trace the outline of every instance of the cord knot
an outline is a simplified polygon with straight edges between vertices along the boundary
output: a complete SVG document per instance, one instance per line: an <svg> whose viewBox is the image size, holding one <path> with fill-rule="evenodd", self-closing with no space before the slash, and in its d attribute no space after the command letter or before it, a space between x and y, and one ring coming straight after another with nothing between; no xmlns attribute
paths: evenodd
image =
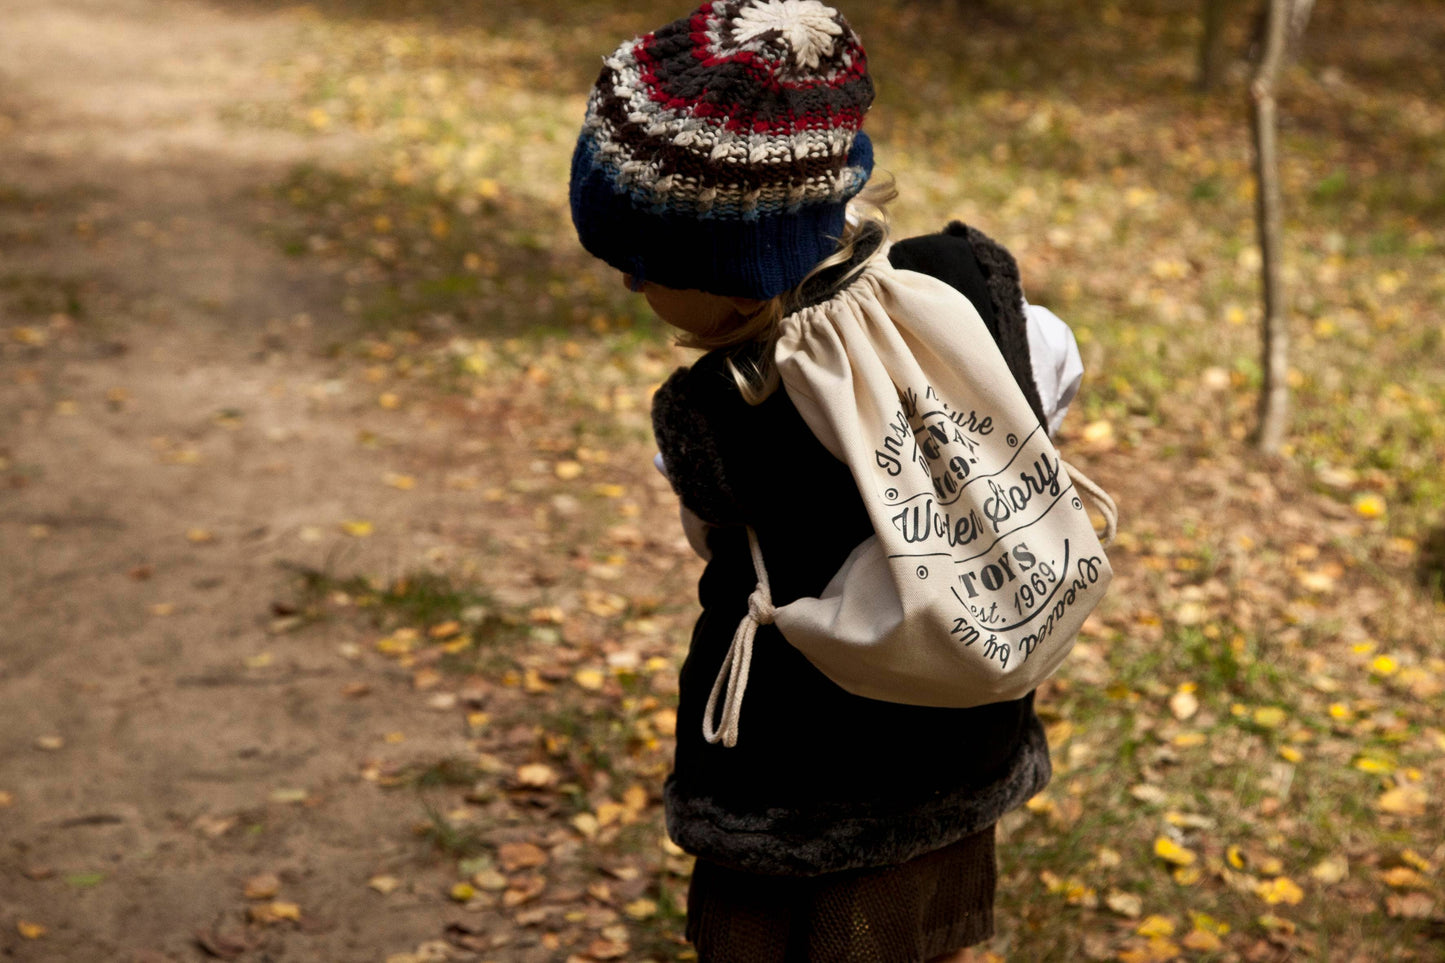
<svg viewBox="0 0 1445 963"><path fill-rule="evenodd" d="M758 625L769 625L774 623L777 611L771 600L768 588L760 584L755 589L748 597L748 609L749 615Z"/></svg>

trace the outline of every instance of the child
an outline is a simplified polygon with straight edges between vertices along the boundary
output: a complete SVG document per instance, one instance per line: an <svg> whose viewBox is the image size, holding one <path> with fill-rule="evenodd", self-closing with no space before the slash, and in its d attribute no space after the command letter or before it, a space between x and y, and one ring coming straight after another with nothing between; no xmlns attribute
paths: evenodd
<svg viewBox="0 0 1445 963"><path fill-rule="evenodd" d="M571 169L572 215L584 247L616 269L689 344L709 350L690 368L676 372L655 396L653 418L664 467L708 564L698 587L702 610L681 675L676 766L665 787L668 833L697 858L689 895L687 934L704 962L942 961L993 935L994 823L1046 785L1051 766L1032 696L966 709L932 708L861 698L834 684L768 623L757 628L746 691L747 734L721 738L709 701L757 583L747 529L756 532L776 605L819 594L853 549L874 532L854 478L815 436L780 383L772 359L781 318L839 296L883 252L894 267L932 275L963 292L981 315L1039 422L1056 428L1082 374L1071 334L1054 316L1025 304L1013 258L983 235L962 225L888 247L880 209L892 188L869 186L873 151L860 125L874 95L863 49L842 15L817 0L717 0L611 54L592 93Z"/></svg>

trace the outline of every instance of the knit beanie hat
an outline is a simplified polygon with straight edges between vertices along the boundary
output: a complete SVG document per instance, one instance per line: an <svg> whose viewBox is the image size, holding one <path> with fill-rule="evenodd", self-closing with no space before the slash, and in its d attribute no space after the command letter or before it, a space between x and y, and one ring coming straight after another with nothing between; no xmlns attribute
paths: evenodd
<svg viewBox="0 0 1445 963"><path fill-rule="evenodd" d="M842 15L819 0L712 0L685 17L623 45L607 58L589 99L586 118L572 161L570 196L572 215L582 244L591 253L638 280L727 296L766 299L795 288L835 248L844 228L846 202L864 187L872 168L872 146L860 127L874 94L862 45Z"/></svg>

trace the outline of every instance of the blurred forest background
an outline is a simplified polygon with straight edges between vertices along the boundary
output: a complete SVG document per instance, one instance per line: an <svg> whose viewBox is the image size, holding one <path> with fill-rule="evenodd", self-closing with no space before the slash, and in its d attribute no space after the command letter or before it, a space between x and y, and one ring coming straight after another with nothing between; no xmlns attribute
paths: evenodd
<svg viewBox="0 0 1445 963"><path fill-rule="evenodd" d="M0 686L0 956L21 961L680 961L688 858L665 840L660 809L697 574L665 482L650 466L649 393L688 356L575 240L566 211L567 161L602 54L686 11L673 2L0 0ZM1120 502L1115 589L1040 700L1057 766L1049 791L1001 823L998 935L977 960L1445 960L1445 419L1445 6L1433 0L1322 1L1281 84L1281 162L1295 418L1278 459L1253 454L1260 306L1246 90L1254 5L1225 1L1218 79L1198 89L1204 4L1195 0L871 0L845 8L866 43L880 95L867 127L901 190L894 225L905 236L961 219L1000 239L1019 256L1028 295L1073 325L1089 371L1060 445Z"/></svg>

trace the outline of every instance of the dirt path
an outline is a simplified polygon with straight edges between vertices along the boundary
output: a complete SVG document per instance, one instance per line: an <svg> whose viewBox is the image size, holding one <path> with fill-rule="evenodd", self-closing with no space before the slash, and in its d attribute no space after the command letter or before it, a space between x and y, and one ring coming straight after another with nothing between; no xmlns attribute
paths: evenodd
<svg viewBox="0 0 1445 963"><path fill-rule="evenodd" d="M460 496L390 490L379 478L403 457L444 469L468 458L451 427L378 407L341 383L317 349L344 333L336 292L262 236L260 190L311 151L345 152L352 144L228 128L221 110L232 99L266 94L265 62L294 41L294 22L282 16L240 16L167 0L4 0L0 21L0 453L0 609L6 616L0 644L0 959L84 961L205 959L192 934L209 931L214 953L270 960L376 961L438 935L437 902L396 892L384 901L364 884L376 873L426 879L427 866L393 797L354 788L385 733L404 733L404 751L436 757L466 749L455 713L426 713L404 673L381 679L357 661L344 626L284 636L270 631L282 560L386 573L408 571L454 549L456 534L422 530L420 520L462 516ZM279 900L302 906L302 924L247 934L238 921L244 880L264 872L280 876ZM358 431L409 438L406 446L362 447ZM374 525L372 538L349 538L339 526L356 518ZM342 692L364 672L373 691L359 700ZM25 939L23 923L45 927L39 938Z"/></svg>

